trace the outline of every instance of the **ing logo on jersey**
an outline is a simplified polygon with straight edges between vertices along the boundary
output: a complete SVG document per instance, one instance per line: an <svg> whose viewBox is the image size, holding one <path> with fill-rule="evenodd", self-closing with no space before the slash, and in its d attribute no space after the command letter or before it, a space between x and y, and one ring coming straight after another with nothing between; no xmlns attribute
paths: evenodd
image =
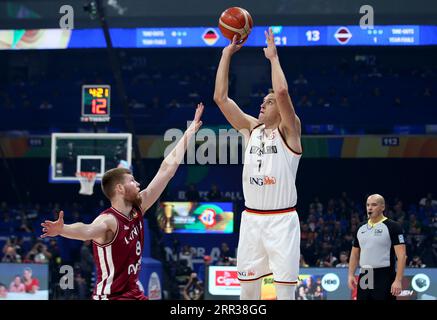
<svg viewBox="0 0 437 320"><path fill-rule="evenodd" d="M254 184L260 186L268 185L272 185L276 184L276 178L274 177L265 176L263 177L250 177L250 184Z"/></svg>
<svg viewBox="0 0 437 320"><path fill-rule="evenodd" d="M207 208L209 209L205 209L199 216L199 220L207 227L211 227L215 225L216 223L216 213L213 209Z"/></svg>

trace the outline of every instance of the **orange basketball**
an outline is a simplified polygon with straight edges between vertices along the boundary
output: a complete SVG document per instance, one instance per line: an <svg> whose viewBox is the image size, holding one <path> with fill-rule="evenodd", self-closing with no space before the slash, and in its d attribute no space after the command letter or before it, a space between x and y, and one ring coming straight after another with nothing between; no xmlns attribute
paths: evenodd
<svg viewBox="0 0 437 320"><path fill-rule="evenodd" d="M249 35L253 27L253 21L251 16L248 11L242 8L238 7L231 7L224 11L221 15L219 19L219 27L221 32L223 36L231 40L233 39L234 35L237 35L237 41L243 42Z"/></svg>

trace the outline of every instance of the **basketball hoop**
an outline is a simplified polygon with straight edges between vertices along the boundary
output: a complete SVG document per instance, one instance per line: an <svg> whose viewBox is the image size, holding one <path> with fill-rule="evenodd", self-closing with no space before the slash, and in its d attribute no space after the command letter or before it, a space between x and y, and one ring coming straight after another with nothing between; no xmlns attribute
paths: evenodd
<svg viewBox="0 0 437 320"><path fill-rule="evenodd" d="M79 179L81 186L80 191L79 189L79 194L86 195L92 195L93 193L93 189L96 179L96 172L80 172L76 173L76 175Z"/></svg>

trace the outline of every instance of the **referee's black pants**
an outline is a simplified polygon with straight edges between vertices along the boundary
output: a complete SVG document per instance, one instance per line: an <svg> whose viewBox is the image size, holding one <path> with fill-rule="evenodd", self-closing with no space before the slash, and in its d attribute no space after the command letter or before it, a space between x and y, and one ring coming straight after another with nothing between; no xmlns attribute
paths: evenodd
<svg viewBox="0 0 437 320"><path fill-rule="evenodd" d="M366 272L360 273L357 287L357 300L396 300L396 296L391 295L391 287L395 279L396 274L394 268L390 267L384 268L374 268L373 271L374 280L373 283L373 289L365 288L361 288L360 284L361 282L361 278L366 275L368 277L370 276L368 271ZM369 283L366 284L369 286Z"/></svg>

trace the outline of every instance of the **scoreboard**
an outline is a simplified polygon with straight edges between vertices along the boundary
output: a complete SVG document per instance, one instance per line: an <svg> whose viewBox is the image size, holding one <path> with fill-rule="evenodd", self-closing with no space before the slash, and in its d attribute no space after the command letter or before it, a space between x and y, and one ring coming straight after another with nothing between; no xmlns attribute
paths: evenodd
<svg viewBox="0 0 437 320"><path fill-rule="evenodd" d="M110 118L110 96L111 90L110 85L82 85L82 97L81 120L83 122L109 122Z"/></svg>
<svg viewBox="0 0 437 320"><path fill-rule="evenodd" d="M433 43L437 38L436 29L423 30L421 35L420 26L375 26L371 29L362 29L357 25L355 26L272 26L276 45L279 46L390 46L395 45L399 46L428 44L428 42ZM137 29L136 43L136 47L222 47L228 44L229 40L225 39L216 28L200 28L159 28ZM265 46L265 37L264 32L269 26L258 26L254 27L245 45L246 46L260 47ZM428 33L429 30L434 32Z"/></svg>
<svg viewBox="0 0 437 320"><path fill-rule="evenodd" d="M422 46L437 45L437 25L375 25L370 28L362 28L357 24L355 25L321 25L293 26L281 25L271 26L275 37L275 41L278 46L392 46ZM223 47L229 44L229 40L223 37L218 27L213 26L173 27L139 28L111 28L110 33L114 47L121 48L178 48L201 47ZM59 49L82 48L106 48L105 38L101 29L75 29L67 33L61 29L39 29L36 34L34 30L0 30L0 39L19 39L25 34L30 36L37 34L39 40L30 42L22 40L1 46L0 50L21 49ZM250 47L262 47L266 45L264 33L270 26L254 26L248 40L244 45Z"/></svg>

